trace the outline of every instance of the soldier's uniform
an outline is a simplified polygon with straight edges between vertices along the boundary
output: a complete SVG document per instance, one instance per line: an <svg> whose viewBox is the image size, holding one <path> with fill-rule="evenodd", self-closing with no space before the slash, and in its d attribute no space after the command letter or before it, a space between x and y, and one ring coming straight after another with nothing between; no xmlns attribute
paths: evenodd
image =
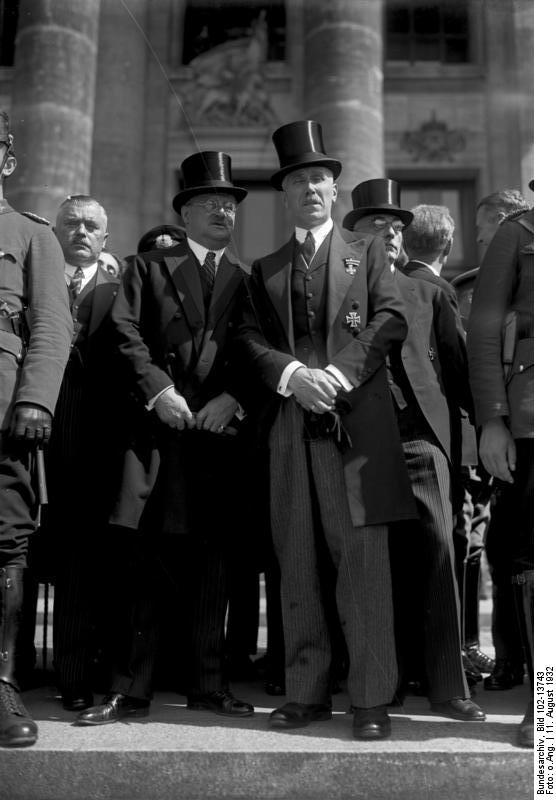
<svg viewBox="0 0 556 800"><path fill-rule="evenodd" d="M38 731L18 698L18 688L14 677L15 647L22 603L23 568L26 564L28 537L35 530L38 504L34 475L35 442L47 437L71 341L72 326L64 275L64 261L61 249L46 220L16 213L0 194L0 745L25 745L34 743ZM7 116L0 112L0 180L7 162L7 155L12 143ZM14 417L19 426L19 438L14 438ZM38 425L31 421L34 413Z"/></svg>

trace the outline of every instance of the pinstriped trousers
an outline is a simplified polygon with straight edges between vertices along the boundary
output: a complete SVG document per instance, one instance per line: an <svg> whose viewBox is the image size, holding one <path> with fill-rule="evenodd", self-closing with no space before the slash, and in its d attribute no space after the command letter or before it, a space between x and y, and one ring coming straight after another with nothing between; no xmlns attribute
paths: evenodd
<svg viewBox="0 0 556 800"><path fill-rule="evenodd" d="M342 458L335 444L329 439L305 441L303 437L303 411L291 397L283 403L270 434L271 518L273 541L281 571L281 594L284 628L285 650L286 695L289 702L322 703L329 701L329 672L331 660L331 643L326 617L326 606L335 587L323 584L319 573L318 550L323 539L337 570L336 603L350 658L350 668L347 684L352 704L359 707L370 707L388 703L393 695L397 679L387 525L353 527L349 511Z"/></svg>
<svg viewBox="0 0 556 800"><path fill-rule="evenodd" d="M419 514L419 523L412 523L418 530L421 557L419 582L424 600L424 646L425 668L431 702L440 702L457 697L469 698L469 691L462 663L459 598L454 563L453 522L450 489L451 478L448 461L441 448L427 439L402 441L412 488Z"/></svg>

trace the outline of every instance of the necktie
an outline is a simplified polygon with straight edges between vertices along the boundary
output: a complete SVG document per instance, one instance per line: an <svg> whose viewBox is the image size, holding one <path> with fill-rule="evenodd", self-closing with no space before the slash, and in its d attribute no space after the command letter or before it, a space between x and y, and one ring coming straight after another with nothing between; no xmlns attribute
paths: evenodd
<svg viewBox="0 0 556 800"><path fill-rule="evenodd" d="M202 269L208 281L210 290L211 292L213 288L215 280L216 269L216 265L215 261L216 255L214 251L208 251L206 255L205 260L202 265Z"/></svg>
<svg viewBox="0 0 556 800"><path fill-rule="evenodd" d="M81 290L82 285L84 277L84 273L82 267L77 267L70 281L69 286L69 290L71 298L72 303L73 303Z"/></svg>
<svg viewBox="0 0 556 800"><path fill-rule="evenodd" d="M307 231L306 237L304 241L300 246L298 252L302 258L304 262L304 266L308 269L312 259L315 253L315 241L311 231Z"/></svg>

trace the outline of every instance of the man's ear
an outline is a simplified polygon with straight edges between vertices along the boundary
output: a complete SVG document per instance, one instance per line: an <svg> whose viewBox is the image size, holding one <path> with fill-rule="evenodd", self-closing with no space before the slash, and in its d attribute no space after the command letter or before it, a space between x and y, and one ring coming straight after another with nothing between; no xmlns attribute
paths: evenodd
<svg viewBox="0 0 556 800"><path fill-rule="evenodd" d="M336 202L338 194L338 188L336 183L333 183L333 188L332 203Z"/></svg>
<svg viewBox="0 0 556 800"><path fill-rule="evenodd" d="M443 252L443 257L447 257L450 252L452 248L453 243L453 239L450 239L446 245Z"/></svg>
<svg viewBox="0 0 556 800"><path fill-rule="evenodd" d="M109 232L106 232L104 236L103 243L103 249L105 248L106 242L109 236Z"/></svg>
<svg viewBox="0 0 556 800"><path fill-rule="evenodd" d="M7 159L4 167L2 173L2 177L9 177L15 170L17 165L17 161L15 155L10 154Z"/></svg>
<svg viewBox="0 0 556 800"><path fill-rule="evenodd" d="M189 218L189 210L187 205L182 205L181 209L180 210L180 215L185 226L187 227L187 225Z"/></svg>

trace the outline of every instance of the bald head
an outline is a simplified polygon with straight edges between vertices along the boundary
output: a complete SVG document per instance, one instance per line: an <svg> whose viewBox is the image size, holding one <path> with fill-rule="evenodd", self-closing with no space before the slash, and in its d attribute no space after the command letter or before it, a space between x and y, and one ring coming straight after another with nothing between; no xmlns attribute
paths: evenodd
<svg viewBox="0 0 556 800"><path fill-rule="evenodd" d="M77 195L68 198L62 203L58 211L54 230L62 248L66 262L71 265L83 267L92 265L97 262L107 238L107 216L103 207L93 197L82 195Z"/></svg>

